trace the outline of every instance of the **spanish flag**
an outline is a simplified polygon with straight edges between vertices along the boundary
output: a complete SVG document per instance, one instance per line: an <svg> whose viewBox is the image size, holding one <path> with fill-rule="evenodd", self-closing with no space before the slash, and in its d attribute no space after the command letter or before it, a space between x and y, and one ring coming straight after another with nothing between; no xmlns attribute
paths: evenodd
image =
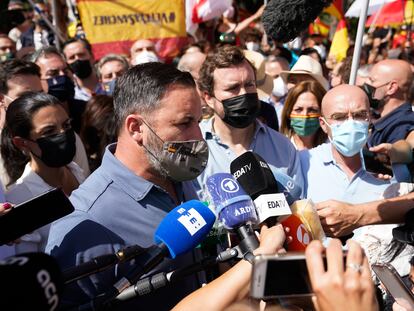
<svg viewBox="0 0 414 311"><path fill-rule="evenodd" d="M159 56L165 60L171 59L177 55L182 47L187 44L187 40L185 20L185 5L184 0L172 0L168 1L150 0L119 0L115 1L107 0L77 0L78 9L84 30L87 38L92 45L94 54L97 59L108 53L129 54L129 49L134 42L139 39L148 39L155 42Z"/></svg>
<svg viewBox="0 0 414 311"><path fill-rule="evenodd" d="M326 37L329 35L330 27L329 25L322 22L318 16L314 22L309 25L309 29L308 30L309 34L318 34L324 37Z"/></svg>
<svg viewBox="0 0 414 311"><path fill-rule="evenodd" d="M343 0L334 0L332 4L323 11L333 16L338 20L340 20L344 18L343 5Z"/></svg>
<svg viewBox="0 0 414 311"><path fill-rule="evenodd" d="M330 56L334 56L338 62L342 61L346 56L346 52L349 47L348 33L345 19L341 19L338 24L333 38L329 54Z"/></svg>

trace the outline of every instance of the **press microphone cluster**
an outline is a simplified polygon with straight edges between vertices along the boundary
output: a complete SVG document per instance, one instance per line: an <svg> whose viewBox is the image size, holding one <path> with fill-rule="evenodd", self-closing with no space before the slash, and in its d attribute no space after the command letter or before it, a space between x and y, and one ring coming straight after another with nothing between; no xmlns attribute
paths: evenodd
<svg viewBox="0 0 414 311"><path fill-rule="evenodd" d="M199 201L193 200L184 203L169 212L166 217L162 220L155 233L154 239L156 244L142 251L138 248L135 248L134 264L131 270L123 277L113 285L113 287L104 293L96 297L90 302L81 306L76 310L97 310L109 308L113 301L118 295L129 287L134 285L141 277L149 272L159 264L167 257L172 259L193 249L205 238L211 229L215 221L215 214L203 203Z"/></svg>
<svg viewBox="0 0 414 311"><path fill-rule="evenodd" d="M62 276L58 264L52 257L42 253L28 253L8 258L0 262L0 276L1 280L0 285L0 310L17 311L25 310L48 311L57 310L60 301L60 297L63 287Z"/></svg>

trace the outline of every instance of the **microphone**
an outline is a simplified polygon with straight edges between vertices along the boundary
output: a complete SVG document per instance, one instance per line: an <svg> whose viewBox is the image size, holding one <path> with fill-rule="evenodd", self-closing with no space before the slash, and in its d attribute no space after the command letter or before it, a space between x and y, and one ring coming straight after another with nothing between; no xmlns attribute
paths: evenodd
<svg viewBox="0 0 414 311"><path fill-rule="evenodd" d="M1 275L0 290L2 299L0 299L0 309L12 311L27 310L52 311L58 307L63 286L62 278L59 267L54 258L43 253L27 253L16 256L7 258L0 262L0 277Z"/></svg>
<svg viewBox="0 0 414 311"><path fill-rule="evenodd" d="M104 255L96 257L89 261L74 267L69 268L63 271L63 277L65 284L68 284L88 276L105 270L117 264L128 261L142 254L146 249L136 245L133 246L130 246L120 250L113 254Z"/></svg>
<svg viewBox="0 0 414 311"><path fill-rule="evenodd" d="M218 255L205 258L200 261L186 267L180 268L170 272L161 272L151 276L141 279L134 285L125 290L116 297L116 301L125 301L134 298L134 297L146 295L173 282L178 281L192 274L206 269L220 263L225 262L237 257L238 253L236 249L229 249L222 252Z"/></svg>
<svg viewBox="0 0 414 311"><path fill-rule="evenodd" d="M259 242L251 224L257 221L256 211L252 200L240 186L231 174L227 173L218 173L211 176L207 179L207 189L214 204L220 221L227 230L232 231L236 231L240 239L240 243L236 248L240 255L248 261L252 261L254 257L252 253L259 245Z"/></svg>
<svg viewBox="0 0 414 311"><path fill-rule="evenodd" d="M150 271L162 261L165 257L174 258L193 249L205 238L215 222L215 214L202 202L195 200L191 200L178 206L168 213L166 217L161 222L156 231L154 240L157 244L145 249L139 256L135 257L134 266L126 275L116 282L110 290L96 297L90 302L85 305L80 306L81 310L89 309L93 310L108 306L116 296L124 290L137 282L142 276Z"/></svg>
<svg viewBox="0 0 414 311"><path fill-rule="evenodd" d="M262 223L267 220L268 222L272 221L270 225L274 225L273 221L276 222L281 220L285 216L292 214L289 206L294 201L290 193L291 189L295 189L293 180L287 181L290 177L284 177L286 186L277 182L271 169L264 159L254 152L249 151L244 153L231 162L230 166L230 170L233 175L246 192L254 201L258 218L258 223ZM280 193L282 188L289 195L290 204L287 200L284 193ZM279 172L278 175L285 175Z"/></svg>
<svg viewBox="0 0 414 311"><path fill-rule="evenodd" d="M288 42L292 40L308 27L311 22L313 22L325 7L329 6L332 0L270 0L265 7L262 17L262 21L266 34L275 40L281 42Z"/></svg>

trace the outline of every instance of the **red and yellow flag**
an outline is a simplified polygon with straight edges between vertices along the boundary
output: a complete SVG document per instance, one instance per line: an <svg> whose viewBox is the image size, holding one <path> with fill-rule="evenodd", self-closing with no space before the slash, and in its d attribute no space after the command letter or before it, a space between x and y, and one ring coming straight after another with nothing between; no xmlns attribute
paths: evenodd
<svg viewBox="0 0 414 311"><path fill-rule="evenodd" d="M334 56L338 62L342 61L346 56L346 52L349 47L348 33L345 19L341 19L338 24L333 38L329 54L330 56Z"/></svg>
<svg viewBox="0 0 414 311"><path fill-rule="evenodd" d="M340 20L344 18L343 5L343 0L334 0L332 4L328 7L324 9L324 12L329 14L333 16L338 20Z"/></svg>
<svg viewBox="0 0 414 311"><path fill-rule="evenodd" d="M318 34L324 37L327 37L329 34L330 26L327 24L322 22L318 16L314 22L309 25L309 29L308 30L309 34Z"/></svg>
<svg viewBox="0 0 414 311"><path fill-rule="evenodd" d="M129 55L129 51L132 44L139 39L148 39L153 40L156 44L157 51L160 57L164 59L170 59L177 55L181 47L187 43L185 19L185 5L184 0L171 0L167 1L151 0L77 0L78 8L85 33L87 38L92 45L93 50L96 60L108 53L116 53Z"/></svg>

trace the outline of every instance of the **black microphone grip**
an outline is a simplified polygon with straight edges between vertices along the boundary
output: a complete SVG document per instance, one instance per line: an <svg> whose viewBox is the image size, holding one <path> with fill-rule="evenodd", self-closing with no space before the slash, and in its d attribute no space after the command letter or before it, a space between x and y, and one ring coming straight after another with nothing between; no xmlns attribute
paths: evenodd
<svg viewBox="0 0 414 311"><path fill-rule="evenodd" d="M130 260L139 255L143 253L145 249L137 245L133 245L120 250L113 254L104 255L96 257L89 261L74 267L69 268L63 271L63 277L65 284L68 284L75 281L88 276L105 270L119 263L124 262Z"/></svg>
<svg viewBox="0 0 414 311"><path fill-rule="evenodd" d="M259 247L259 242L257 237L252 226L250 225L245 225L238 228L237 227L237 232L241 240L239 244L236 248L236 249L240 250L241 253L244 259L252 263L252 262L254 258L253 251Z"/></svg>

